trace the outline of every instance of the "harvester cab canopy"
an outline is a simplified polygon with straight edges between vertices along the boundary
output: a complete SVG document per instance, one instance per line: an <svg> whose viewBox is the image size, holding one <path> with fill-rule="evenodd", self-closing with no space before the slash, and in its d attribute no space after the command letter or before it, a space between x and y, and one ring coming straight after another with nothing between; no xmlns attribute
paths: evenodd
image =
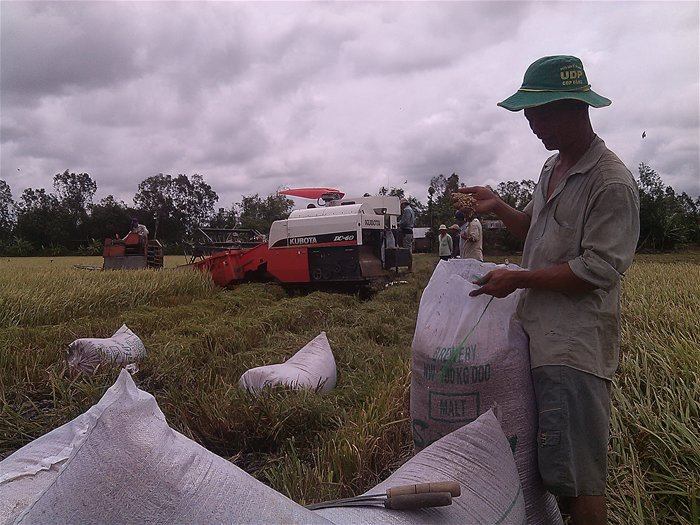
<svg viewBox="0 0 700 525"><path fill-rule="evenodd" d="M379 215L388 215L396 217L401 216L400 199L394 196L383 196L356 197L342 197L329 203L329 206L345 206L353 204L363 204L371 208L372 212Z"/></svg>
<svg viewBox="0 0 700 525"><path fill-rule="evenodd" d="M351 241L357 244L362 244L362 229L385 229L384 218L376 215L367 204L352 204L343 206L329 206L316 208L293 210L288 219L276 221L272 224L269 237L269 248L305 244L313 245Z"/></svg>
<svg viewBox="0 0 700 525"><path fill-rule="evenodd" d="M319 206L324 206L331 202L342 198L345 194L339 190L332 188L323 188L319 187L317 188L296 188L281 190L277 194L317 200L316 201Z"/></svg>

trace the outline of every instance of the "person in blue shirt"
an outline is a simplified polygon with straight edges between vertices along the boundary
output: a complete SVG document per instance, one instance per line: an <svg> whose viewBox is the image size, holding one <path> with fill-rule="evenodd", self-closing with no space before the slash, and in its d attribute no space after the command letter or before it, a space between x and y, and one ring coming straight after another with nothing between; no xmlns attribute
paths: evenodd
<svg viewBox="0 0 700 525"><path fill-rule="evenodd" d="M412 257L413 235L413 229L415 225L415 213L406 198L401 198L400 202L401 210L401 214L398 222L399 236L399 241L398 243L400 247L409 249L409 260L407 268L407 272L412 272Z"/></svg>

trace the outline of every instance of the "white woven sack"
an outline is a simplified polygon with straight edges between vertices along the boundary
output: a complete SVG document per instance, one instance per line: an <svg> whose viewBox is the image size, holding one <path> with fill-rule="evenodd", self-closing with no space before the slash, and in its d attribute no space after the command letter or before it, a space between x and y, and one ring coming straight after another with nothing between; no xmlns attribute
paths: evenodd
<svg viewBox="0 0 700 525"><path fill-rule="evenodd" d="M418 450L476 418L492 405L500 406L503 431L510 440L523 489L529 524L563 523L554 497L542 488L537 465L537 413L531 377L527 337L515 315L519 292L500 299L485 295L470 297L469 292L477 288L473 281L500 266L471 259L459 259L439 262L422 295L412 347L411 413L414 441ZM508 269L520 269L514 265L509 265Z"/></svg>
<svg viewBox="0 0 700 525"><path fill-rule="evenodd" d="M518 474L508 441L492 411L488 411L470 424L460 428L421 451L380 484L369 490L364 494L382 494L390 487L409 484L442 481L457 481L461 487L461 496L454 498L449 506L409 511L394 511L371 507L349 507L322 509L314 511L335 523L342 524L420 525L427 524L463 524L476 525L511 524L522 525L526 523L525 506Z"/></svg>
<svg viewBox="0 0 700 525"><path fill-rule="evenodd" d="M100 364L111 364L122 366L135 362L145 357L146 351L144 344L124 323L110 338L81 338L71 343L68 348L67 362L69 369L78 372L92 374Z"/></svg>
<svg viewBox="0 0 700 525"><path fill-rule="evenodd" d="M327 393L334 389L336 384L336 364L325 332L321 332L318 336L311 341L284 363L262 366L251 369L243 373L239 381L240 388L256 392L268 386L283 385L296 389L318 389L322 393Z"/></svg>
<svg viewBox="0 0 700 525"><path fill-rule="evenodd" d="M105 393L84 430L83 422L78 427L83 430L75 433L69 457L51 474L51 478L24 508L14 508L11 518L19 515L15 523L125 524L176 524L244 523L248 524L329 523L323 517L301 506L258 481L231 463L217 456L169 427L154 398L149 394L138 389L128 373L123 370L115 384ZM31 443L0 463L0 469L5 472L6 465L17 465L23 458L28 463L36 459L29 454ZM22 480L16 479L0 484L0 500L13 493L12 484Z"/></svg>
<svg viewBox="0 0 700 525"><path fill-rule="evenodd" d="M21 512L37 499L42 492L54 481L62 465L79 445L90 427L104 408L102 401L86 412L68 423L53 430L28 444L0 462L0 524L9 524L14 522Z"/></svg>

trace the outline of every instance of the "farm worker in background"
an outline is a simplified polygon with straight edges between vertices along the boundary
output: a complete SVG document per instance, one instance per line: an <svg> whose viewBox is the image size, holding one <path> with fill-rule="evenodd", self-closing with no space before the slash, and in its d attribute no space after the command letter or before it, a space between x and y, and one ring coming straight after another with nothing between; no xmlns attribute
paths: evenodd
<svg viewBox="0 0 700 525"><path fill-rule="evenodd" d="M461 258L461 255L464 249L465 239L461 234L465 233L468 227L468 224L465 220L465 215L463 211L457 210L455 213L455 217L459 229L458 232L458 241L459 239L458 247L458 251L457 256Z"/></svg>
<svg viewBox="0 0 700 525"><path fill-rule="evenodd" d="M464 227L461 231L460 235L463 240L461 244L461 258L465 259L470 258L483 261L483 252L482 247L483 243L482 232L482 226L476 215L474 210L466 208L463 212L466 220Z"/></svg>
<svg viewBox="0 0 700 525"><path fill-rule="evenodd" d="M139 223L139 221L136 217L132 218L130 233L135 233L139 234L139 239L141 247L145 247L148 241L149 232L145 226L145 225Z"/></svg>
<svg viewBox="0 0 700 525"><path fill-rule="evenodd" d="M503 298L518 289L524 289L517 312L530 339L530 360L539 415L538 462L544 485L559 498L561 508L570 514L574 525L607 523L607 513L605 493L609 431L611 381L619 361L620 280L631 264L639 234L639 194L630 171L593 131L589 116L589 106L600 108L612 102L591 90L580 59L570 56L551 56L539 59L527 69L521 89L498 105L512 111L523 110L530 127L548 151L559 151L545 162L531 202L521 212L509 206L488 187L469 187L458 190L477 198L477 212L497 214L513 234L525 241L522 262L525 271L494 270L486 274L471 295L486 294Z"/></svg>
<svg viewBox="0 0 700 525"><path fill-rule="evenodd" d="M452 242L453 246L451 257L455 258L460 256L460 250L459 246L460 242L460 236L459 232L460 228L458 224L454 223L447 229L452 238Z"/></svg>
<svg viewBox="0 0 700 525"><path fill-rule="evenodd" d="M438 255L441 260L448 260L452 254L453 248L453 243L452 238L448 232L446 225L440 224L438 232L439 232L438 241Z"/></svg>
<svg viewBox="0 0 700 525"><path fill-rule="evenodd" d="M400 247L409 249L409 261L407 271L412 273L412 256L413 234L413 229L415 225L415 214L407 199L401 197L400 201L401 213L398 223L399 235L400 235L398 243Z"/></svg>

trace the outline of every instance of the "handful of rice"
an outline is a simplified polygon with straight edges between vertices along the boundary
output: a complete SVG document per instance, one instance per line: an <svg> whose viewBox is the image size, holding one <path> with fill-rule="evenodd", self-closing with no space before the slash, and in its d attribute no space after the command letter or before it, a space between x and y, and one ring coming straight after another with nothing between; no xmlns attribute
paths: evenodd
<svg viewBox="0 0 700 525"><path fill-rule="evenodd" d="M464 211L466 207L466 209L470 210L475 211L477 202L475 198L471 195L464 193L457 192L459 193L452 193L452 197L453 205L455 209Z"/></svg>

